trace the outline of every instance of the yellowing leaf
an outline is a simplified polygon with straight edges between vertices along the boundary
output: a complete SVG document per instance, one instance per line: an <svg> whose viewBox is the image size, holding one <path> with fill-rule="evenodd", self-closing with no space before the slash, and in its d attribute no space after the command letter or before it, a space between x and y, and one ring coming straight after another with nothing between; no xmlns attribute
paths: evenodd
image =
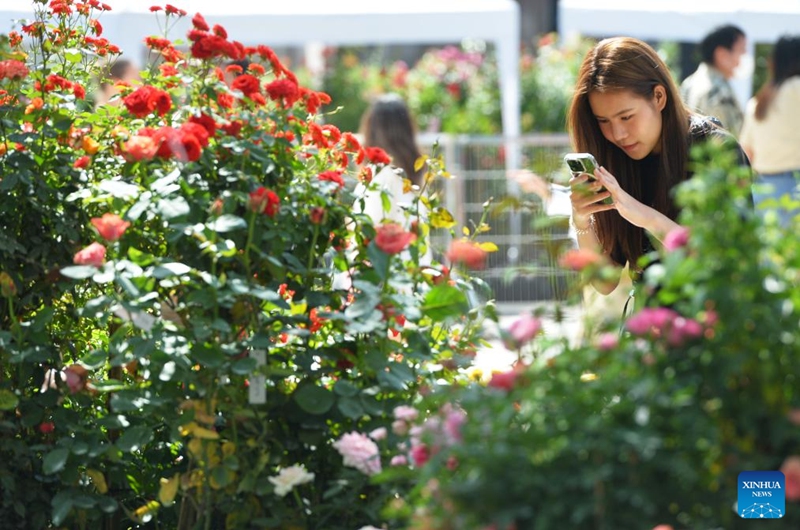
<svg viewBox="0 0 800 530"><path fill-rule="evenodd" d="M180 482L180 476L177 472L171 479L161 478L160 481L160 486L158 496L160 503L164 506L171 506L174 502Z"/></svg>
<svg viewBox="0 0 800 530"><path fill-rule="evenodd" d="M427 160L426 156L421 156L415 160L414 167L414 171L418 173L425 164Z"/></svg>
<svg viewBox="0 0 800 530"><path fill-rule="evenodd" d="M301 315L306 313L307 305L304 301L303 303L291 304L291 314L296 315Z"/></svg>
<svg viewBox="0 0 800 530"><path fill-rule="evenodd" d="M403 193L409 193L411 192L413 188L413 184L409 179L403 178Z"/></svg>
<svg viewBox="0 0 800 530"><path fill-rule="evenodd" d="M157 511L159 504L157 501L151 501L146 504L140 507L133 512L132 517L137 523L145 523L149 522L152 518L155 511Z"/></svg>
<svg viewBox="0 0 800 530"><path fill-rule="evenodd" d="M201 427L196 422L191 422L181 427L181 432L182 436L191 436L202 439L214 440L219 439L219 434L215 431Z"/></svg>
<svg viewBox="0 0 800 530"><path fill-rule="evenodd" d="M462 232L465 237L469 237L470 233L470 231L468 227L464 226L462 229Z"/></svg>
<svg viewBox="0 0 800 530"><path fill-rule="evenodd" d="M223 456L227 457L230 456L234 455L236 452L236 445L232 442L224 442L222 445L222 450Z"/></svg>
<svg viewBox="0 0 800 530"><path fill-rule="evenodd" d="M453 227L456 223L451 213L442 207L434 212L431 216L430 221L431 225L435 228L445 228L445 229Z"/></svg>
<svg viewBox="0 0 800 530"><path fill-rule="evenodd" d="M102 494L106 494L108 490L107 483L103 474L101 471L93 469L87 469L86 473L91 479L98 493Z"/></svg>
<svg viewBox="0 0 800 530"><path fill-rule="evenodd" d="M498 249L497 245L491 242L483 242L478 244L479 247L486 252L494 252L498 251Z"/></svg>

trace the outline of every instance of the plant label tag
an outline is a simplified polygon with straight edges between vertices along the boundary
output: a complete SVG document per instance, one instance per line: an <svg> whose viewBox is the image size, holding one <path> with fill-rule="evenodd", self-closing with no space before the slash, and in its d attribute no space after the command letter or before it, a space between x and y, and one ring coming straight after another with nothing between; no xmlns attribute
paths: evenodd
<svg viewBox="0 0 800 530"><path fill-rule="evenodd" d="M257 405L262 404L266 404L267 400L266 389L266 376L259 374L250 375L248 388L249 396L249 403ZM266 351L262 350L252 350L249 355L256 360L256 366L259 367L266 365Z"/></svg>

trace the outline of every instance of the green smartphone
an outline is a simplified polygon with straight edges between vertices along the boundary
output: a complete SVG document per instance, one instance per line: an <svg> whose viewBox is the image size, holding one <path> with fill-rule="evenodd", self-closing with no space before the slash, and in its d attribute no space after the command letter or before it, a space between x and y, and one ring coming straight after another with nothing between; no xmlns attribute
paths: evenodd
<svg viewBox="0 0 800 530"><path fill-rule="evenodd" d="M570 153L563 157L570 171L573 175L577 175L584 173L588 175L590 179L595 179L594 172L599 165L593 155L589 153ZM608 205L613 203L612 197L608 197L601 202ZM599 192L606 191L603 187Z"/></svg>

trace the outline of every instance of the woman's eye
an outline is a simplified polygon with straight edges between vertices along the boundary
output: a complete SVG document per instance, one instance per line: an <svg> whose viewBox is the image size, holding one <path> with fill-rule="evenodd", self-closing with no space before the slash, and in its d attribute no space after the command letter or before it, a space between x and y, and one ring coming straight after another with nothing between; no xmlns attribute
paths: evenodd
<svg viewBox="0 0 800 530"><path fill-rule="evenodd" d="M626 121L630 120L633 116L634 115L628 115L628 116L621 117L622 121Z"/></svg>

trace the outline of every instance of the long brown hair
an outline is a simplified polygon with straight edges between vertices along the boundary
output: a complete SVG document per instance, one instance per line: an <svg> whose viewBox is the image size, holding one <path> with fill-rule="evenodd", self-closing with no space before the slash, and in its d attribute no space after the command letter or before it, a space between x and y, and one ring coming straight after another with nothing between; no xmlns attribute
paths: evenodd
<svg viewBox="0 0 800 530"><path fill-rule="evenodd" d="M756 104L755 111L755 118L760 121L766 117L768 110L782 83L791 77L800 76L800 36L783 36L776 42L770 61L771 78L759 91L755 97Z"/></svg>
<svg viewBox="0 0 800 530"><path fill-rule="evenodd" d="M689 115L667 66L651 46L634 38L619 37L602 40L586 56L581 66L568 118L568 128L575 151L592 153L599 163L614 174L622 188L636 199L644 202L644 190L643 179L654 179L653 208L673 219L678 215L669 192L675 185L686 178L689 134ZM623 150L606 140L589 104L589 94L594 91L605 92L628 90L641 97L652 100L657 85L663 86L666 92L666 105L662 111L661 149L655 174L643 174L643 162L631 159ZM595 214L597 234L605 252L615 261L623 266L627 261L633 270L644 251L647 237L643 229L632 225L621 217L615 210Z"/></svg>
<svg viewBox="0 0 800 530"><path fill-rule="evenodd" d="M408 108L403 99L396 94L385 94L378 97L363 115L360 128L364 138L364 142L366 146L383 148L391 157L394 165L404 170L406 176L413 184L420 185L421 175L414 170L414 164L421 155L416 143L415 134L415 127Z"/></svg>

